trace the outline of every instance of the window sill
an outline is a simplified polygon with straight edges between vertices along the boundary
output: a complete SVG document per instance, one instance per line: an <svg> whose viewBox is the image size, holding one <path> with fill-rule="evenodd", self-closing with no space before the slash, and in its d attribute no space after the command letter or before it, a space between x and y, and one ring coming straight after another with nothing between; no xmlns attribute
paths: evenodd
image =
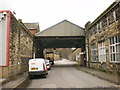
<svg viewBox="0 0 120 90"><path fill-rule="evenodd" d="M93 61L90 63L100 63L102 62Z"/></svg>
<svg viewBox="0 0 120 90"><path fill-rule="evenodd" d="M120 63L120 61L110 61L110 63Z"/></svg>

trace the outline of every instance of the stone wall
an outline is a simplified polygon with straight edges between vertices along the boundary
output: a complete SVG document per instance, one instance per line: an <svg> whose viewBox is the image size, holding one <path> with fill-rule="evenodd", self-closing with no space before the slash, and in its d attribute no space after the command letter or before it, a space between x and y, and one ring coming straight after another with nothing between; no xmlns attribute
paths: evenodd
<svg viewBox="0 0 120 90"><path fill-rule="evenodd" d="M60 60L61 60L60 56L56 54L54 54L54 59L55 61Z"/></svg>
<svg viewBox="0 0 120 90"><path fill-rule="evenodd" d="M105 71L109 73L109 72L116 73L119 71L118 68L119 64L120 65L119 61L115 62L111 62L110 57L110 38L115 37L113 36L118 36L120 40L120 2L116 3L114 3L113 6L110 6L109 9L108 9L101 14L99 18L98 18L90 24L90 22L85 25L86 27L86 48L88 49L87 56L88 57L87 60L87 66L93 68L94 68ZM99 59L99 56L98 45L100 42L104 42L105 44L106 61L105 62L101 62ZM92 45L95 44L96 46L96 59L97 60L93 61L92 56ZM119 50L120 48L120 43L119 45Z"/></svg>
<svg viewBox="0 0 120 90"><path fill-rule="evenodd" d="M32 59L32 51L33 41L32 39L33 37L21 21L18 21L11 13L10 28L10 40L9 55L9 66L7 67L2 67L2 77L5 78L13 77L19 74L24 72L24 71L28 70L28 61L31 57Z"/></svg>
<svg viewBox="0 0 120 90"><path fill-rule="evenodd" d="M85 66L85 61L84 60L85 56L84 52L81 51L83 51L82 48L75 48L77 49L73 50L72 54L69 55L71 56L73 57L71 57L73 61L78 61L79 62L81 66Z"/></svg>

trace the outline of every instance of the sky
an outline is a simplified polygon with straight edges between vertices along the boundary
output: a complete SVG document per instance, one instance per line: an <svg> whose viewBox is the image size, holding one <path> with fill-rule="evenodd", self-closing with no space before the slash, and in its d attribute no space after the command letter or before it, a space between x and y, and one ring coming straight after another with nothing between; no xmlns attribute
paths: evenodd
<svg viewBox="0 0 120 90"><path fill-rule="evenodd" d="M67 20L73 23L82 27L84 27L84 26L88 21L92 21L96 19L106 8L112 4L115 0L0 0L0 10L10 10L12 13L13 11L17 14L14 16L18 19L23 19L21 20L25 23L30 23L39 22L40 30L41 31L45 30L45 29L50 27L66 19Z"/></svg>

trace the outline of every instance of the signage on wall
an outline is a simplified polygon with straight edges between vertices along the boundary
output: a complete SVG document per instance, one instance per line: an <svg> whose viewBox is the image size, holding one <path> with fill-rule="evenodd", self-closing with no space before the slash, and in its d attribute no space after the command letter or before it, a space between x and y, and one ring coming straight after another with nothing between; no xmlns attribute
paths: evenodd
<svg viewBox="0 0 120 90"><path fill-rule="evenodd" d="M9 46L10 32L10 11L0 11L0 66L8 66L9 64Z"/></svg>

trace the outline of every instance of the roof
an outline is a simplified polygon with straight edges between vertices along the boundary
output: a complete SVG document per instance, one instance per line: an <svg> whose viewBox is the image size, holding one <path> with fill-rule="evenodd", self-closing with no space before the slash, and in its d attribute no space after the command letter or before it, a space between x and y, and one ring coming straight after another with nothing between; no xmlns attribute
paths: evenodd
<svg viewBox="0 0 120 90"><path fill-rule="evenodd" d="M34 29L38 30L36 31L40 31L39 28L39 23L24 23L24 24L29 30Z"/></svg>
<svg viewBox="0 0 120 90"><path fill-rule="evenodd" d="M40 33L44 32L49 29L59 24L64 22L68 22L84 30L85 29L81 27L65 19L65 20L62 21L46 29L40 32Z"/></svg>
<svg viewBox="0 0 120 90"><path fill-rule="evenodd" d="M119 0L118 2L114 2L102 13L90 24L89 28L93 26L95 24L105 15L113 8L119 3L120 3Z"/></svg>
<svg viewBox="0 0 120 90"><path fill-rule="evenodd" d="M41 35L44 36L46 33L48 34L51 35L51 33L53 33L54 32L57 35L57 34L60 34L57 32L57 30L63 33L64 32L65 33L65 30L66 32L69 32L67 31L68 27L69 27L69 31L70 31L70 28L73 27L73 26L76 27L78 29L78 28L81 29L79 31L81 30L82 32L84 32L84 28L81 27L67 20L64 20L40 32L36 33L36 36L38 36ZM69 26L67 26L65 27L65 25L62 26L61 24L65 23L64 24L66 23L69 24ZM71 33L73 30L71 30ZM59 27L58 29L57 27ZM70 26L70 25L72 25ZM62 27L62 28L61 28ZM63 30L64 29L64 30ZM62 35L62 34L61 34Z"/></svg>

